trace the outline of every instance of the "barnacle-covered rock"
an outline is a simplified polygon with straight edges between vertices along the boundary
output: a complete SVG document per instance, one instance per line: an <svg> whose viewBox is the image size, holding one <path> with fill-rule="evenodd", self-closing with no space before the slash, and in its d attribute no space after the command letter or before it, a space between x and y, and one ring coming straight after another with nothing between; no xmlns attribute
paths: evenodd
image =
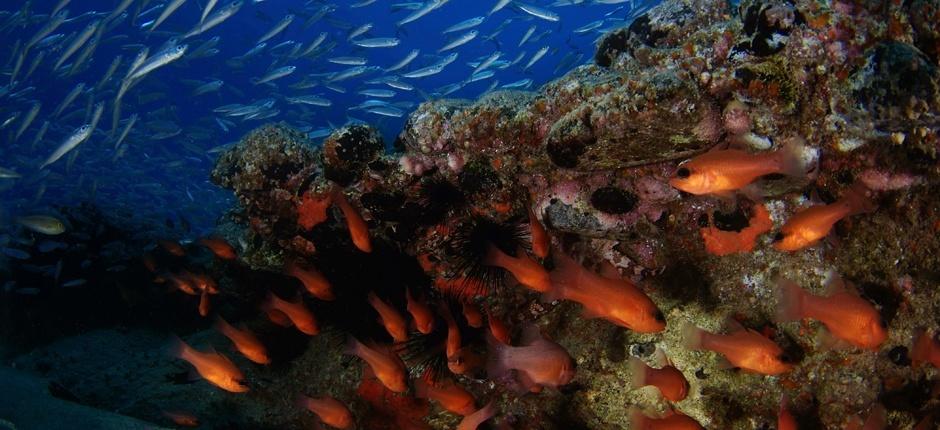
<svg viewBox="0 0 940 430"><path fill-rule="evenodd" d="M739 6L739 15L743 23L743 28L746 39L737 45L735 49L748 52L760 57L764 57L778 53L784 48L789 38L789 34L796 26L805 22L803 15L792 3L780 0L757 0L742 2Z"/></svg>
<svg viewBox="0 0 940 430"><path fill-rule="evenodd" d="M323 142L323 154L324 174L326 178L343 186L347 186L359 180L362 176L371 162L376 161L385 148L382 138L378 130L373 127L365 125L351 125L339 129L330 134Z"/></svg>
<svg viewBox="0 0 940 430"><path fill-rule="evenodd" d="M936 111L940 106L940 72L937 65L919 50L908 44L897 42L884 42L872 48L868 53L865 66L854 77L855 96L887 130L895 130L901 125L897 122L916 120L929 111Z"/></svg>

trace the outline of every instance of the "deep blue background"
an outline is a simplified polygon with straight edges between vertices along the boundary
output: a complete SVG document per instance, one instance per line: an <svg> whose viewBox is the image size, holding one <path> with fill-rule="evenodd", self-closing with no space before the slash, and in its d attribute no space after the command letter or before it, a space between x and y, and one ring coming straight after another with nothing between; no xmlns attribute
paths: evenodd
<svg viewBox="0 0 940 430"><path fill-rule="evenodd" d="M182 219L193 226L192 236L211 230L217 217L232 205L229 194L206 181L216 155L204 153L206 149L236 141L246 132L266 122L279 121L311 129L343 125L353 118L378 126L389 143L395 140L406 117L392 118L347 109L369 99L356 93L365 88L393 89L384 85L364 85L364 81L381 76L381 72L337 83L348 91L342 95L321 86L300 91L289 88L306 75L339 71L352 67L328 63L325 58L340 56L367 56L369 64L386 68L398 62L413 48L422 52L410 65L394 73L402 73L437 62L442 55L457 51L460 57L440 74L420 79L401 78L430 94L440 87L469 78L473 68L466 64L502 50L502 60L512 61L523 50L527 55L516 66L496 71L495 77L467 85L448 98L476 98L496 80L502 85L528 78L533 80L532 91L576 66L591 61L595 42L602 30L626 25L640 12L652 6L648 3L610 5L589 3L551 7L549 2L533 0L529 3L553 10L561 18L559 22L540 21L508 5L475 28L480 34L473 42L439 55L436 50L465 31L442 35L440 31L467 18L486 15L497 1L453 0L422 18L399 28L394 24L412 12L407 10L392 12L390 5L403 2L380 0L364 8L349 8L358 1L336 1L336 10L304 31L303 22L322 5L312 1L267 0L257 4L247 0L237 15L207 33L187 40L190 53L205 40L219 35L219 54L209 58L183 59L148 76L124 97L122 120L136 112L140 117L128 141L130 145L124 157L113 163L113 144L108 138L114 92L137 50L132 44L146 44L153 52L174 33L184 33L198 22L204 2L189 0L151 35L138 26L158 15L159 11L133 23L130 17L104 37L89 68L71 77L60 77L50 71L59 53L51 51L28 82L20 82L11 93L32 85L36 89L16 98L0 96L0 121L16 111L25 113L34 99L43 102L41 114L18 142L10 143L20 120L1 132L0 167L12 168L25 176L17 181L0 180L0 222L27 213L50 213L54 206L92 200L108 212L146 228L148 222L172 223L176 227ZM43 141L32 149L33 136L49 114L79 81L93 88L117 54L125 59L111 83L101 92L87 92L66 112L103 100L108 106L95 135L82 145L74 165L67 170L67 156L42 173L36 167L85 119L53 122ZM294 60L276 64L297 66L297 72L270 85L252 85L251 80L264 74L277 60L267 51L249 60L242 69L230 66L226 61L249 51L264 34L290 12L297 16L285 32L268 41L268 49L287 40L308 44L322 32L329 33L324 45L335 40L338 46L319 58ZM248 104L273 96L281 115L261 121L234 121L237 125L226 133L216 125L214 108L233 103ZM360 48L347 41L348 28L371 22L375 25L365 37L400 37L401 45L391 48ZM41 15L27 24L1 32L0 59L5 64L17 39L29 39L46 21ZM72 18L90 10L109 11L118 0L73 0L67 7ZM333 100L331 108L289 106L281 97L314 94ZM171 121L182 129L180 136L165 140L151 140L154 129L147 124L156 119ZM226 81L221 92L193 97L196 80L205 82L216 79ZM397 91L399 95L387 101L420 103L425 99L416 91ZM549 53L528 71L522 69L532 56L542 46L550 46ZM57 0L32 1L33 14L48 14ZM573 30L606 17L599 30L576 34ZM55 33L79 31L90 21L63 24ZM532 24L537 26L533 39L546 32L540 39L516 46ZM493 42L482 40L508 19L512 20ZM562 70L558 66L569 53L582 59ZM23 5L22 0L2 4L0 10L15 12ZM24 70L39 51L34 48L26 59ZM0 83L7 85L10 65ZM216 10L230 3L220 0ZM129 10L132 16L138 8L133 4ZM160 4L152 1L147 8Z"/></svg>

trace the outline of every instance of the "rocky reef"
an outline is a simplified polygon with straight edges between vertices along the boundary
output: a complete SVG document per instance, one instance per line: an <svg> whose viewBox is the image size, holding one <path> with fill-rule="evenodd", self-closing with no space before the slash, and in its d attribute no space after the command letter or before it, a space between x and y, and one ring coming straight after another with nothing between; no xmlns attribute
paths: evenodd
<svg viewBox="0 0 940 430"><path fill-rule="evenodd" d="M474 396L476 409L492 401L496 411L491 428L538 429L631 429L631 416L683 414L709 429L775 429L782 398L802 428L840 428L884 410L892 428L927 428L938 411L937 368L911 365L914 332L940 330L940 201L934 193L940 183L940 35L937 1L879 2L745 0L735 7L718 0L669 0L600 40L594 64L581 66L536 92L496 91L476 101L430 100L416 108L388 154L377 130L355 124L336 131L319 147L286 125L272 124L255 130L219 158L211 180L234 192L239 202L218 232L238 249L238 262L212 265L221 291L213 309L230 321L245 321L271 351L273 365L255 366L231 352L251 391L245 394L225 394L205 384L162 390L149 404L173 399L173 406L206 416L224 414L235 428L302 428L314 419L295 405L296 395L330 395L348 404L361 428L452 428L461 418L424 398L391 393L342 352L345 338L392 346L409 370L412 380L454 381ZM612 318L586 318L579 305L508 269L494 255L533 265L554 278L567 255L589 270L633 284L654 303L665 323L664 330L634 330ZM780 281L784 278L817 295L836 279L845 279L884 322L887 339L869 350L834 341L818 320L781 321ZM670 184L683 162L710 151L735 148L754 155L782 149L798 141L803 175L763 175L748 191L717 196L685 193ZM571 355L574 378L555 387L519 387L512 376L490 374L484 362L493 360L493 324L507 326L514 345L534 326ZM764 375L731 368L715 352L689 349L686 329L690 324L714 333L730 333L742 326L779 346L792 369L782 374ZM862 184L875 209L840 220L824 240L796 252L780 251L775 245L783 224L807 207L835 202ZM411 294L425 302L436 316L436 328L395 343L369 302L373 294L407 317ZM323 333L310 337L272 323L258 308L269 291L284 299L301 295ZM634 386L638 359L654 367L675 366L688 383L688 395L673 403L651 388ZM329 284L335 297L323 299L300 273L315 273ZM186 338L230 350L220 335L201 331ZM460 333L461 361L450 357L448 325ZM152 409L132 405L128 414L158 421Z"/></svg>

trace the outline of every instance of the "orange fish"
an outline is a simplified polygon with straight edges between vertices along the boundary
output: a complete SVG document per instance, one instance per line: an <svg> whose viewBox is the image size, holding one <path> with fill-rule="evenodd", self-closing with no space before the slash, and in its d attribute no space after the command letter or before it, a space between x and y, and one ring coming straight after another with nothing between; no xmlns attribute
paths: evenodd
<svg viewBox="0 0 940 430"><path fill-rule="evenodd" d="M142 262L147 270L152 273L156 273L157 265L156 261L152 255L148 253L141 257Z"/></svg>
<svg viewBox="0 0 940 430"><path fill-rule="evenodd" d="M472 395L467 391L452 381L446 379L435 383L431 383L420 377L415 383L416 397L421 398L427 398L438 402L446 410L464 416L468 415L475 411L475 401Z"/></svg>
<svg viewBox="0 0 940 430"><path fill-rule="evenodd" d="M935 367L940 368L940 343L936 339L923 329L919 329L915 331L914 342L910 351L909 355L913 365L918 366L924 363L929 363Z"/></svg>
<svg viewBox="0 0 940 430"><path fill-rule="evenodd" d="M565 349L556 343L544 338L539 331L538 326L530 325L525 328L521 342L524 346L515 347L496 342L490 341L491 352L487 370L487 374L490 379L494 379L506 374L510 370L516 370L516 374L524 388L530 391L537 391L544 387L558 387L568 384L575 376L574 364L571 357Z"/></svg>
<svg viewBox="0 0 940 430"><path fill-rule="evenodd" d="M173 287L186 294L191 295L200 295L197 291L197 287L192 280L192 279L184 274L179 275L168 273L163 276L169 280Z"/></svg>
<svg viewBox="0 0 940 430"><path fill-rule="evenodd" d="M361 343L351 336L346 348L345 354L355 355L364 360L369 366L371 370L385 387L394 392L403 393L408 390L405 366L399 357L392 352L386 349L371 348Z"/></svg>
<svg viewBox="0 0 940 430"><path fill-rule="evenodd" d="M476 430L480 424L490 419L495 415L496 411L495 407L492 401L482 408L464 417L458 425L456 430Z"/></svg>
<svg viewBox="0 0 940 430"><path fill-rule="evenodd" d="M287 301L269 293L267 298L262 305L262 309L267 312L270 316L279 314L285 316L297 329L306 334L311 335L316 335L320 332L317 320L311 311L304 305L303 300L299 298L294 302ZM283 322L280 316L273 316L272 321L279 322Z"/></svg>
<svg viewBox="0 0 940 430"><path fill-rule="evenodd" d="M285 273L301 281L306 290L319 300L330 301L335 300L335 296L332 292L330 282L318 271L312 267L304 267L294 261L289 261L285 266Z"/></svg>
<svg viewBox="0 0 940 430"><path fill-rule="evenodd" d="M459 327L450 311L446 306L442 306L441 314L447 323L448 327L447 336L445 344L445 351L449 370L455 374L462 375L479 366L478 359L469 348L462 347L461 333Z"/></svg>
<svg viewBox="0 0 940 430"><path fill-rule="evenodd" d="M653 333L662 331L665 327L665 318L649 297L630 281L623 279L613 279L596 274L586 269L563 252L554 252L555 269L551 273L552 292L547 295L550 300L559 298L575 301L583 306L583 317L588 318L602 318L622 327L643 333Z"/></svg>
<svg viewBox="0 0 940 430"><path fill-rule="evenodd" d="M263 344L248 330L239 330L231 325L221 317L217 317L215 328L222 334L231 340L239 352L244 356L253 362L264 365L269 364L271 361Z"/></svg>
<svg viewBox="0 0 940 430"><path fill-rule="evenodd" d="M161 240L157 242L165 251L174 256L181 257L185 256L185 251L183 247L177 242L168 240Z"/></svg>
<svg viewBox="0 0 940 430"><path fill-rule="evenodd" d="M199 290L204 291L210 294L218 294L219 292L218 285L209 275L205 274L194 274L186 272L187 275L196 287Z"/></svg>
<svg viewBox="0 0 940 430"><path fill-rule="evenodd" d="M200 422L198 418L192 414L186 412L172 411L163 411L163 415L167 418L171 420L175 425L182 427L190 427L192 428L200 426Z"/></svg>
<svg viewBox="0 0 940 430"><path fill-rule="evenodd" d="M341 191L337 190L334 194L333 199L345 216L347 225L354 245L363 252L370 253L372 249L369 234L368 225L359 213L347 200Z"/></svg>
<svg viewBox="0 0 940 430"><path fill-rule="evenodd" d="M200 300L198 308L199 315L203 317L207 316L210 310L209 294L207 290L203 290L200 296Z"/></svg>
<svg viewBox="0 0 940 430"><path fill-rule="evenodd" d="M199 240L199 243L206 247L215 255L220 259L229 260L233 260L237 258L237 255L235 249L223 239L219 238L204 238Z"/></svg>
<svg viewBox="0 0 940 430"><path fill-rule="evenodd" d="M778 412L778 421L777 430L798 430L798 426L795 419L788 409L787 404L787 399L785 395L780 399L781 400Z"/></svg>
<svg viewBox="0 0 940 430"><path fill-rule="evenodd" d="M672 402L678 402L684 399L687 395L689 389L689 385L685 377L679 370L672 366L668 365L658 369L647 366L644 362L636 358L630 358L630 365L633 387L655 386L665 398Z"/></svg>
<svg viewBox="0 0 940 430"><path fill-rule="evenodd" d="M368 300L371 305L378 313L383 325L396 343L401 343L408 340L407 324L401 314L395 309L383 301L372 292L368 293Z"/></svg>
<svg viewBox="0 0 940 430"><path fill-rule="evenodd" d="M867 195L868 190L861 183L857 183L844 193L842 197L832 204L812 206L797 213L789 218L774 239L774 248L783 251L796 251L813 245L828 235L836 222L850 216L874 211L876 207Z"/></svg>
<svg viewBox="0 0 940 430"><path fill-rule="evenodd" d="M511 344L510 330L500 318L493 314L490 308L486 305L485 309L490 330L491 333L495 339L507 345Z"/></svg>
<svg viewBox="0 0 940 430"><path fill-rule="evenodd" d="M789 321L811 318L823 323L832 335L859 348L877 350L887 337L886 327L879 313L870 302L847 290L841 280L837 279L830 284L831 292L826 296L817 296L807 292L791 281L780 281L778 288L778 320Z"/></svg>
<svg viewBox="0 0 940 430"><path fill-rule="evenodd" d="M717 352L725 357L734 366L752 372L768 375L775 375L787 372L792 369L792 365L785 363L783 350L773 341L750 329L741 329L726 335L709 333L687 323L682 329L684 343L687 348L699 350L703 349Z"/></svg>
<svg viewBox="0 0 940 430"><path fill-rule="evenodd" d="M424 303L415 299L411 294L410 289L406 287L406 291L407 311L411 314L414 319L416 328L421 334L428 334L433 330L434 324L434 315L428 306Z"/></svg>
<svg viewBox="0 0 940 430"><path fill-rule="evenodd" d="M700 424L690 417L673 411L663 418L653 418L646 416L637 410L634 410L631 414L631 429L638 430L704 430Z"/></svg>
<svg viewBox="0 0 940 430"><path fill-rule="evenodd" d="M536 291L545 293L551 290L551 284L548 273L543 266L528 256L521 249L518 251L519 257L515 257L508 255L495 246L490 244L486 255L483 262L487 265L500 267L512 273L519 283L526 287Z"/></svg>
<svg viewBox="0 0 940 430"><path fill-rule="evenodd" d="M886 426L886 412L884 407L879 404L875 404L872 408L867 419L863 422L859 416L851 417L844 428L846 430L883 430Z"/></svg>
<svg viewBox="0 0 940 430"><path fill-rule="evenodd" d="M478 308L474 305L470 303L462 303L462 311L466 321L470 327L477 328L481 328L483 324L483 316L480 312Z"/></svg>
<svg viewBox="0 0 940 430"><path fill-rule="evenodd" d="M788 144L776 151L753 154L745 151L733 149L715 150L707 152L679 165L670 182L672 186L682 191L697 195L712 194L723 194L741 189L755 181L761 176L778 173L794 176L805 175L805 168L802 161L803 143L798 139L792 139Z"/></svg>
<svg viewBox="0 0 940 430"><path fill-rule="evenodd" d="M327 396L316 398L307 397L301 395L299 401L301 407L308 409L319 417L322 422L332 427L340 429L353 429L354 421L351 411L341 402L331 397Z"/></svg>
<svg viewBox="0 0 940 430"><path fill-rule="evenodd" d="M177 337L171 348L171 355L177 358L185 360L195 367L198 374L212 384L226 391L237 393L246 392L250 389L244 385L244 375L227 357L214 351L204 353L194 349Z"/></svg>
<svg viewBox="0 0 940 430"><path fill-rule="evenodd" d="M548 234L531 209L529 211L529 220L533 254L542 259L546 258L549 253L550 243L550 239Z"/></svg>

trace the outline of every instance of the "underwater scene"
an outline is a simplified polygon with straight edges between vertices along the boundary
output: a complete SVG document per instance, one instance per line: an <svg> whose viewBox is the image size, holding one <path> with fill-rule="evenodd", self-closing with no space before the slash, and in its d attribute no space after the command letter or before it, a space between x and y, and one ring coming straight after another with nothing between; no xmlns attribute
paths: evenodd
<svg viewBox="0 0 940 430"><path fill-rule="evenodd" d="M677 430L940 429L940 0L2 0L0 15L0 430L61 429L364 429Z"/></svg>

